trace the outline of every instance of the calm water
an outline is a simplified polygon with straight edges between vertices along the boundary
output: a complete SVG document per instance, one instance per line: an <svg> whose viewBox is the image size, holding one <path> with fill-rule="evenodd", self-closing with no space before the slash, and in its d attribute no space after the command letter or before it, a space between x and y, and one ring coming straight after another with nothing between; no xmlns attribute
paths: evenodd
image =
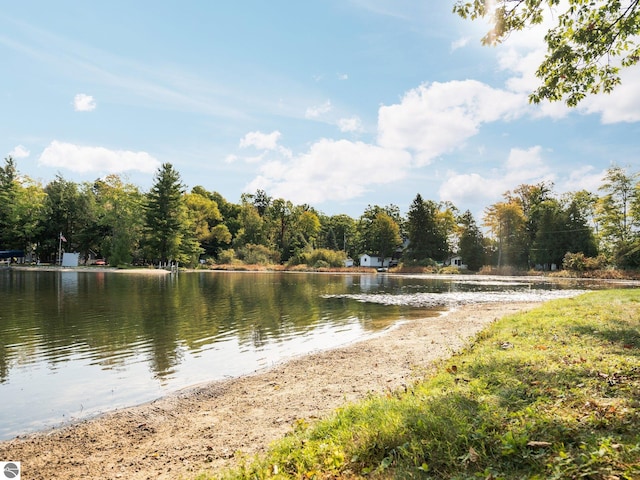
<svg viewBox="0 0 640 480"><path fill-rule="evenodd" d="M384 275L333 275L327 274L195 272L176 275L141 275L103 272L0 270L0 439L61 424L115 408L145 402L190 385L249 373L290 357L351 342L373 334L402 319L432 317L425 321L447 321L438 314L452 304L501 299L500 294L508 301L574 295L571 284L558 288L550 285L500 281L442 280Z"/></svg>

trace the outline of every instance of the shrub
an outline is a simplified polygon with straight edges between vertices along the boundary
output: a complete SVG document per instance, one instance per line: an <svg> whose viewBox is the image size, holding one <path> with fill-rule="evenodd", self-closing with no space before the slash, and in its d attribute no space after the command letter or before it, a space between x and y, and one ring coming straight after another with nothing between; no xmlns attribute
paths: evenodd
<svg viewBox="0 0 640 480"><path fill-rule="evenodd" d="M296 256L295 262L299 264L304 264L313 267L313 268L344 267L347 256L344 251L338 251L327 249L315 249L310 251L304 252Z"/></svg>
<svg viewBox="0 0 640 480"><path fill-rule="evenodd" d="M236 260L236 255L234 250L232 249L224 249L226 250L221 250L218 255L218 259L217 263L220 264L233 264Z"/></svg>
<svg viewBox="0 0 640 480"><path fill-rule="evenodd" d="M563 259L563 267L566 269L578 272L591 271L601 269L606 263L606 259L601 254L597 257L587 257L581 252L575 253L567 252Z"/></svg>
<svg viewBox="0 0 640 480"><path fill-rule="evenodd" d="M461 272L459 268L455 266L448 266L441 268L438 273L443 274L460 274Z"/></svg>
<svg viewBox="0 0 640 480"><path fill-rule="evenodd" d="M247 244L238 250L237 256L247 264L267 265L272 264L280 264L280 254L276 251L269 248L263 245L251 244Z"/></svg>

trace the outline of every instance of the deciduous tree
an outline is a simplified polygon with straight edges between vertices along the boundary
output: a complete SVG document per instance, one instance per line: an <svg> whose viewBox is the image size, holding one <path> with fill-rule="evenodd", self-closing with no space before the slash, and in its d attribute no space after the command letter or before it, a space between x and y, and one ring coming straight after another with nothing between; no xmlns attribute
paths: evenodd
<svg viewBox="0 0 640 480"><path fill-rule="evenodd" d="M510 33L541 23L546 19L553 23L544 38L547 49L546 57L538 67L536 74L542 83L529 97L532 102L564 100L569 106L575 106L589 94L612 91L620 82L620 70L638 63L640 56L639 38L640 30L640 15L639 0L463 0L456 0L453 11L464 18L475 19L488 16L492 21L492 28L483 39L484 44L494 45L507 39Z"/></svg>

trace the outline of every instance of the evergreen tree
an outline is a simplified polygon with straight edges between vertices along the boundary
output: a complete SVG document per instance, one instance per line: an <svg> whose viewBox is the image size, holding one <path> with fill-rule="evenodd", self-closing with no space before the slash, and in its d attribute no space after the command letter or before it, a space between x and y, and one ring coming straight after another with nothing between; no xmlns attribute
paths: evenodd
<svg viewBox="0 0 640 480"><path fill-rule="evenodd" d="M436 203L432 201L425 201L420 194L417 194L411 205L408 213L407 226L407 230L409 243L408 250L408 257L414 261L418 261L430 259L437 260L444 260L448 253L447 231L439 220L440 209Z"/></svg>
<svg viewBox="0 0 640 480"><path fill-rule="evenodd" d="M470 270L477 271L484 265L485 258L484 249L484 240L481 232L471 212L467 209L459 219L460 235L458 252L464 262Z"/></svg>
<svg viewBox="0 0 640 480"><path fill-rule="evenodd" d="M170 163L164 163L158 170L154 178L155 182L147 196L147 200L145 208L145 221L146 247L148 257L161 262L180 261L193 261L192 255L197 252L193 241L194 233L187 230L189 226L185 203L183 197L185 188L178 173Z"/></svg>

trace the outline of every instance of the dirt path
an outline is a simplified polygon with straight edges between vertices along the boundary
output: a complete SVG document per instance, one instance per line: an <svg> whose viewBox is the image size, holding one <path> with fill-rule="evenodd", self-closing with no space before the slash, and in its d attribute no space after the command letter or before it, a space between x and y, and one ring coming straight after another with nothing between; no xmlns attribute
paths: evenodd
<svg viewBox="0 0 640 480"><path fill-rule="evenodd" d="M0 443L0 461L22 461L22 479L188 479L205 470L214 472L233 463L237 452L252 453L263 451L270 442L286 434L295 420L320 418L346 402L365 397L368 393L400 388L421 377L433 361L449 355L490 322L505 315L534 307L532 303L507 304L467 305L440 318L429 318L406 323L378 337L333 350L302 357L252 375L191 389L150 403L114 412L64 428L27 436Z"/></svg>

